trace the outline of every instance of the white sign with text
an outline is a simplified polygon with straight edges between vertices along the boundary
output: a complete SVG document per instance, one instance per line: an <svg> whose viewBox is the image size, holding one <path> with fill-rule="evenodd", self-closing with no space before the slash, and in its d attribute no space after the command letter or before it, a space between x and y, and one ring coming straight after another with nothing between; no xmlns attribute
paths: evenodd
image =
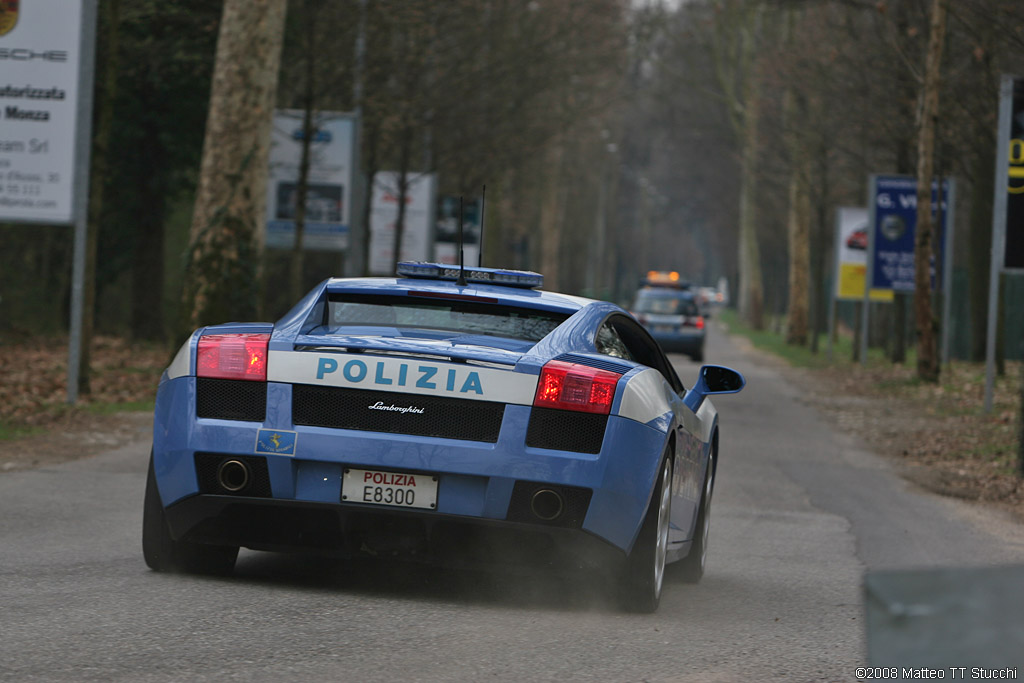
<svg viewBox="0 0 1024 683"><path fill-rule="evenodd" d="M65 0L33 0L15 4L14 16L5 16L0 28L0 221L62 224L73 222L74 156L76 138L82 3Z"/></svg>
<svg viewBox="0 0 1024 683"><path fill-rule="evenodd" d="M396 172L378 172L374 180L370 220L370 272L374 275L394 276L397 261L428 261L431 257L432 226L435 216L434 208L436 176L430 174L410 174L406 175L405 207L400 252L397 259L394 253L394 240L399 211L400 183L400 174Z"/></svg>

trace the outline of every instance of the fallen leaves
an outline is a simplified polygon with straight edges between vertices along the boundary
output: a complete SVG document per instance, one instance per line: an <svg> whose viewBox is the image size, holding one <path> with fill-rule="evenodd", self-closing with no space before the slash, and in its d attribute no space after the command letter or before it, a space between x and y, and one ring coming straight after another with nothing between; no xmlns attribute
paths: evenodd
<svg viewBox="0 0 1024 683"><path fill-rule="evenodd" d="M1024 480L1020 477L1019 432L1021 362L1007 362L1006 375L995 382L992 413L984 413L984 367L974 363L955 361L943 370L939 385L917 381L913 367L894 365L828 367L790 372L807 394L807 402L817 407L841 429L859 436L879 454L892 456L915 482L941 494L1008 505L1024 518Z"/></svg>
<svg viewBox="0 0 1024 683"><path fill-rule="evenodd" d="M80 394L78 404L74 407L67 405L68 359L67 338L40 337L13 343L0 342L0 425L14 429L42 427L59 422L69 411L84 410L91 406L114 406L147 403L153 401L160 375L170 356L162 346L133 344L117 337L96 337L91 350L90 375L90 394Z"/></svg>

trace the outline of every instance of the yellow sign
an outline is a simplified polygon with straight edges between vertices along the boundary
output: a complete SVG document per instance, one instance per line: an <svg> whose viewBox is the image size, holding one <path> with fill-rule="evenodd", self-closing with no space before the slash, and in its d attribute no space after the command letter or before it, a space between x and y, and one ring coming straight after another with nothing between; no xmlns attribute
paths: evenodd
<svg viewBox="0 0 1024 683"><path fill-rule="evenodd" d="M837 287L837 294L840 299L857 300L863 300L866 275L866 264L839 263L839 279ZM880 302L892 302L894 297L892 290L872 289L869 296L871 301Z"/></svg>
<svg viewBox="0 0 1024 683"><path fill-rule="evenodd" d="M0 0L0 36L5 35L13 29L17 22L18 18L19 0Z"/></svg>
<svg viewBox="0 0 1024 683"><path fill-rule="evenodd" d="M1014 194L1020 194L1024 193L1024 140L1018 139L1012 139L1010 143L1009 156L1008 160L1010 165L1008 172L1009 177L1008 192Z"/></svg>

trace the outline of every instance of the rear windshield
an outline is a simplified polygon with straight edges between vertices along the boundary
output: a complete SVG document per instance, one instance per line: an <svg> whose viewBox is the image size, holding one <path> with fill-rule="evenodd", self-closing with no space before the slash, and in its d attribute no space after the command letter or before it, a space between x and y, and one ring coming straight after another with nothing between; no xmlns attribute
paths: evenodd
<svg viewBox="0 0 1024 683"><path fill-rule="evenodd" d="M344 328L366 326L428 330L464 334L494 336L536 342L543 338L570 316L566 314L495 304L410 296L334 295L329 299L325 323L330 333L344 332Z"/></svg>
<svg viewBox="0 0 1024 683"><path fill-rule="evenodd" d="M632 310L636 313L683 315L688 316L695 316L699 314L697 307L691 295L674 292L670 290L658 290L642 290L638 293Z"/></svg>

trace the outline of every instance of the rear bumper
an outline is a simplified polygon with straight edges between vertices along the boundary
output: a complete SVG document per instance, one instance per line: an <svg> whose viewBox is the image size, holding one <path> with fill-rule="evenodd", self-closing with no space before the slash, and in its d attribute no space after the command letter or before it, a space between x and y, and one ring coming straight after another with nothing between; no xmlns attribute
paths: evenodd
<svg viewBox="0 0 1024 683"><path fill-rule="evenodd" d="M615 415L609 418L599 453L582 453L525 446L531 407L507 404L496 443L295 425L291 421L291 384L267 383L266 417L261 421L196 418L194 377L183 377L161 383L154 420L154 473L176 537L199 534L208 541L258 548L307 547L308 538L330 538L342 553L352 551L352 542L337 540L352 535L349 519L421 519L429 546L438 546L434 519L447 520L440 528L451 528L455 521L476 529L498 527L525 530L550 540L586 536L622 553L630 551L648 505L669 424L648 425ZM341 502L341 483L345 467L434 475L439 479L437 510L421 511ZM251 498L201 486L196 453L220 457L247 458L265 462L266 483L262 497ZM591 497L570 529L524 516L515 494L524 483L585 489ZM268 453L260 434L272 429L287 434L287 454ZM258 512L251 523L235 523L238 508ZM310 517L321 517L327 536L321 537ZM294 513L283 510L300 511L303 524L291 524ZM264 521L267 508L279 511Z"/></svg>
<svg viewBox="0 0 1024 683"><path fill-rule="evenodd" d="M620 565L626 553L603 540L585 531L493 520L473 519L436 513L399 510L374 510L355 505L317 503L203 494L183 499L165 509L173 538L208 544L231 545L276 552L309 552L346 558L368 557L423 562L453 567L542 568L546 571L606 570Z"/></svg>

